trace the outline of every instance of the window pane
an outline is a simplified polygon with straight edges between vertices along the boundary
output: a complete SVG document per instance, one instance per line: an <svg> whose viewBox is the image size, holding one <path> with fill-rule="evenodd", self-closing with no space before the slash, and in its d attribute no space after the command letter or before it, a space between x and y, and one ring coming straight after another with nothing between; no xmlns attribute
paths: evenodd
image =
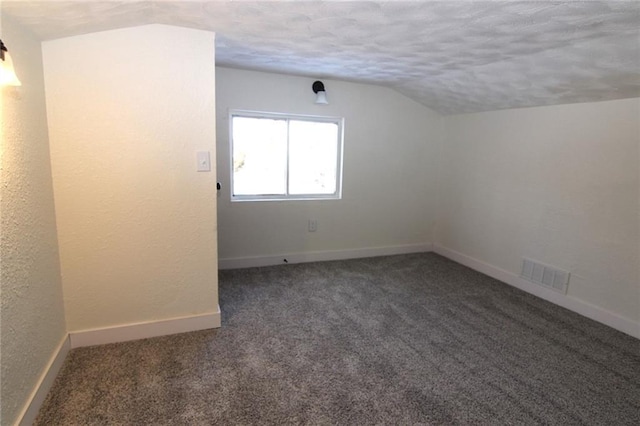
<svg viewBox="0 0 640 426"><path fill-rule="evenodd" d="M267 195L286 194L286 171L287 149L286 139L287 129L287 122L283 120L242 117L233 117L232 129L233 133L233 195Z"/></svg>
<svg viewBox="0 0 640 426"><path fill-rule="evenodd" d="M336 183L338 148L338 127L337 123L331 123L291 120L289 124L289 194L332 194L336 192Z"/></svg>

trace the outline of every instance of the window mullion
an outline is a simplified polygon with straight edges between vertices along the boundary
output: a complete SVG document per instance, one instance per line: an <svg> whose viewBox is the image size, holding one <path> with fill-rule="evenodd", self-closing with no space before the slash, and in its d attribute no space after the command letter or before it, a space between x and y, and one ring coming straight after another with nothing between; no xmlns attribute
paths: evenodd
<svg viewBox="0 0 640 426"><path fill-rule="evenodd" d="M289 153L290 145L289 147L290 140L289 136L290 130L289 132L290 126L290 120L288 119L285 121L287 122L286 143L286 171L285 169L286 194L287 198L290 194L289 185L290 187L289 183L290 151Z"/></svg>

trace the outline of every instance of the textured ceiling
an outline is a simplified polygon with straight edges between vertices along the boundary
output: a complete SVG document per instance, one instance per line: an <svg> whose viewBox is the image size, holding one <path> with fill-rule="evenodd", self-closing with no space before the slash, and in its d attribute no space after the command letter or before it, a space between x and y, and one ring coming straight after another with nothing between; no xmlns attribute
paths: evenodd
<svg viewBox="0 0 640 426"><path fill-rule="evenodd" d="M217 33L217 64L225 66L371 83L388 86L433 109L446 114L636 97L640 97L640 1L241 1L2 1L2 14L7 14L45 40L143 24L158 23L210 30Z"/></svg>

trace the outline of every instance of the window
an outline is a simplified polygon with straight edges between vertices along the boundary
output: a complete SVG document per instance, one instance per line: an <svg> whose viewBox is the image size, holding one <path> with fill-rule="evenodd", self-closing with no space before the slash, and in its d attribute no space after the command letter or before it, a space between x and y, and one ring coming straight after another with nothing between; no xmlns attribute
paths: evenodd
<svg viewBox="0 0 640 426"><path fill-rule="evenodd" d="M339 199L341 195L342 149L342 130L343 120L339 118L290 115L258 112L232 111L230 115L230 124L232 167L231 174L232 201L303 199Z"/></svg>

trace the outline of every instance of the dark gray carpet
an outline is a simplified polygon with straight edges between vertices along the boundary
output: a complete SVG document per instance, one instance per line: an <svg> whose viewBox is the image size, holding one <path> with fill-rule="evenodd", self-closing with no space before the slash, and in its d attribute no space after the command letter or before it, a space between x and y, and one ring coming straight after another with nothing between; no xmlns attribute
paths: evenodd
<svg viewBox="0 0 640 426"><path fill-rule="evenodd" d="M37 425L98 425L110 424L155 425L257 424L268 425L299 424L543 424L640 425L640 341L541 300L431 253L249 269L220 272L220 295L224 323L222 329L72 350L40 413Z"/></svg>

